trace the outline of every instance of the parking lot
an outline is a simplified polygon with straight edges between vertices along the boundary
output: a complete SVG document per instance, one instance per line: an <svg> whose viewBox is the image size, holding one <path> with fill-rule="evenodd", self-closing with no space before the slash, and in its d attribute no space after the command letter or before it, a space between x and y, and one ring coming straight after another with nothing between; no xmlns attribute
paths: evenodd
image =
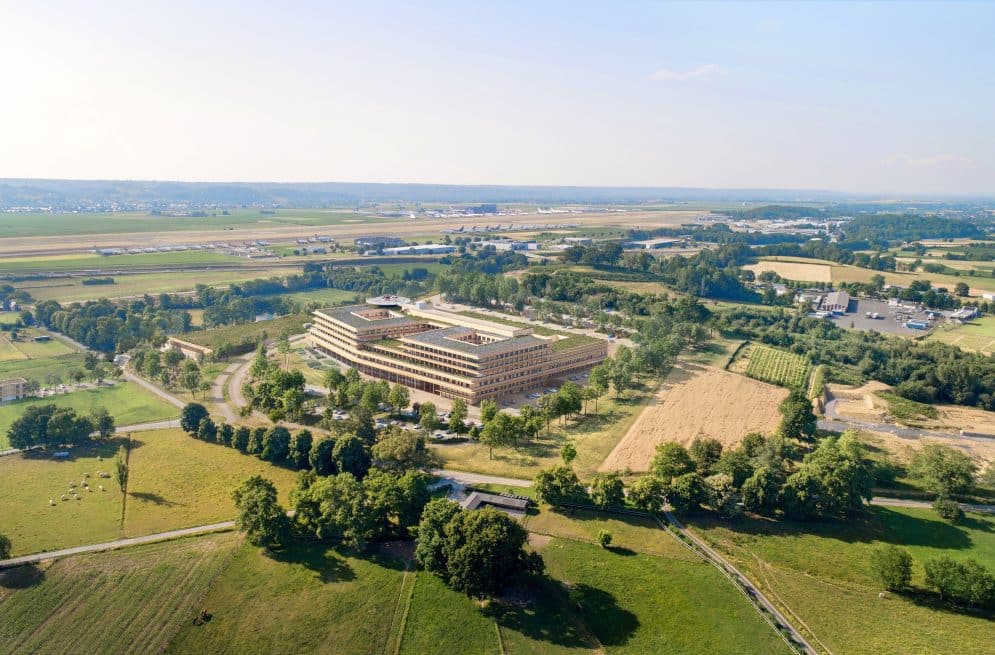
<svg viewBox="0 0 995 655"><path fill-rule="evenodd" d="M917 311L893 307L885 301L865 299L851 301L850 312L833 319L841 328L867 330L887 334L905 336L923 336L930 330L921 330L905 327L905 323L910 320L918 320L929 321L926 310ZM932 327L945 320L941 317L930 322ZM880 318L870 318L865 315L869 312L879 314Z"/></svg>

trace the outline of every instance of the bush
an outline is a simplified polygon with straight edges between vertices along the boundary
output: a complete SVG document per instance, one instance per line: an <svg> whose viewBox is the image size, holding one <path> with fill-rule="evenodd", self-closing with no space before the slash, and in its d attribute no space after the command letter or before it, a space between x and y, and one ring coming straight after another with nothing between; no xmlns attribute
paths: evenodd
<svg viewBox="0 0 995 655"><path fill-rule="evenodd" d="M604 548L608 548L612 541L612 535L610 531L602 529L598 531L597 537L597 541L600 546Z"/></svg>
<svg viewBox="0 0 995 655"><path fill-rule="evenodd" d="M911 581L912 569L912 557L906 550L893 545L883 545L878 547L872 552L870 562L872 571L887 590L900 591L908 587Z"/></svg>
<svg viewBox="0 0 995 655"><path fill-rule="evenodd" d="M934 510L940 517L953 523L959 523L965 518L965 512L957 502L945 497L940 497L935 500L932 506Z"/></svg>

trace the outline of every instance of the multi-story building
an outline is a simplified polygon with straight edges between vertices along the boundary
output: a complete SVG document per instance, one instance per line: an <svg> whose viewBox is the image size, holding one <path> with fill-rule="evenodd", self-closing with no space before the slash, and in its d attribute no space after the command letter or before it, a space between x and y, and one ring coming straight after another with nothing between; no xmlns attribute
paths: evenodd
<svg viewBox="0 0 995 655"><path fill-rule="evenodd" d="M23 398L27 393L27 380L23 378L14 378L0 381L0 404L2 404Z"/></svg>
<svg viewBox="0 0 995 655"><path fill-rule="evenodd" d="M562 335L538 336L526 325L508 325L429 308L422 303L412 304L403 298L384 297L369 300L368 304L317 310L307 338L313 346L368 375L450 398L462 398L471 404L541 386L553 378L581 370L601 362L607 355L607 341L597 338Z"/></svg>

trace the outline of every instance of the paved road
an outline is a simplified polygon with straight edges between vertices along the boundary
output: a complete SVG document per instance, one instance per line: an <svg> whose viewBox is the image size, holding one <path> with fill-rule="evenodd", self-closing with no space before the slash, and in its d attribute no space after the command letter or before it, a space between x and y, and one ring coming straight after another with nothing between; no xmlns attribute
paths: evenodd
<svg viewBox="0 0 995 655"><path fill-rule="evenodd" d="M128 538L107 542L27 555L4 560L0 560L0 568L6 568L79 554L104 551L131 546L214 532L234 529L234 520L218 523L171 531L138 537Z"/></svg>
<svg viewBox="0 0 995 655"><path fill-rule="evenodd" d="M904 439L918 439L926 437L950 439L950 438L989 443L995 440L995 436L963 435L953 432L948 432L907 427L885 422L873 422L840 415L835 412L836 398L826 402L825 409L826 418L818 420L818 428L837 432L854 428L889 433Z"/></svg>
<svg viewBox="0 0 995 655"><path fill-rule="evenodd" d="M495 484L523 488L527 488L533 486L531 480L485 475L451 470L437 469L431 471L432 474L442 477L454 480L464 485L483 484Z"/></svg>
<svg viewBox="0 0 995 655"><path fill-rule="evenodd" d="M231 377L242 364L242 360L238 359L228 365L218 377L213 381L211 389L211 400L214 404L218 412L230 423L235 423L237 420L237 416L231 405L224 399L224 390L228 383Z"/></svg>
<svg viewBox="0 0 995 655"><path fill-rule="evenodd" d="M873 505L920 508L932 508L932 503L925 501L884 497L876 497L869 503ZM987 514L995 515L995 505L990 505L966 503L957 503L966 511L970 511Z"/></svg>
<svg viewBox="0 0 995 655"><path fill-rule="evenodd" d="M667 509L665 513L672 526L693 542L705 555L710 560L734 578L753 600L761 604L775 619L790 636L797 646L810 655L818 655L818 653L800 633L795 629L793 625L769 600L759 588L726 559L686 527Z"/></svg>
<svg viewBox="0 0 995 655"><path fill-rule="evenodd" d="M122 377L137 384L152 393L158 396L176 407L181 408L185 406L186 402L174 396L158 386L130 371L124 368Z"/></svg>

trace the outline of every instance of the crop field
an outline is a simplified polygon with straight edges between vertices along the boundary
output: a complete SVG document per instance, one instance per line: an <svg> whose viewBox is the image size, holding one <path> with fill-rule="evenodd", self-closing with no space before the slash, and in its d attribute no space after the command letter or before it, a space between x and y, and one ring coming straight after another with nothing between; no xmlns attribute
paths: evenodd
<svg viewBox="0 0 995 655"><path fill-rule="evenodd" d="M258 548L243 546L201 604L212 616L211 621L201 626L185 624L167 652L176 654L229 653L308 653L331 652L346 655L384 652L391 632L391 620L402 590L403 568L400 562L384 557L358 557L318 544L299 544L273 556L264 556Z"/></svg>
<svg viewBox="0 0 995 655"><path fill-rule="evenodd" d="M236 344L246 339L259 340L263 338L276 339L285 334L291 335L303 333L303 324L309 320L305 314L293 314L271 320L221 327L199 332L191 332L181 336L183 340L213 348L217 348L225 343Z"/></svg>
<svg viewBox="0 0 995 655"><path fill-rule="evenodd" d="M672 370L655 396L600 467L600 471L647 471L658 444L671 440L687 446L695 437L713 437L729 447L736 444L749 432L769 433L777 427L779 420L778 406L788 394L787 390L727 371L690 364Z"/></svg>
<svg viewBox="0 0 995 655"><path fill-rule="evenodd" d="M995 317L985 316L974 320L962 325L944 325L937 329L932 331L927 340L938 341L959 347L964 350L979 352L990 355L995 351Z"/></svg>
<svg viewBox="0 0 995 655"><path fill-rule="evenodd" d="M115 454L127 439L119 437L75 447L69 460L55 460L43 452L0 457L0 478L3 482L4 502L0 504L0 525L13 542L14 554L22 554L113 540L125 536L137 536L231 519L234 513L230 492L244 479L257 473L273 481L284 504L296 480L295 472L268 463L220 445L202 442L175 429L134 433L129 463L129 489L124 523L122 528L122 495L114 479L97 480L97 471L111 472ZM89 473L92 492L82 493L81 500L60 501L61 494L67 493L69 480L80 484L84 473ZM96 484L104 484L106 491L100 492ZM49 498L57 501L55 506L49 506Z"/></svg>
<svg viewBox="0 0 995 655"><path fill-rule="evenodd" d="M109 386L82 389L43 398L30 398L0 406L0 449L8 447L7 431L10 426L28 407L51 404L61 407L71 407L84 414L88 414L99 408L106 408L115 419L117 426L131 425L177 417L179 412L177 408L133 382L122 382Z"/></svg>
<svg viewBox="0 0 995 655"><path fill-rule="evenodd" d="M970 514L962 525L951 525L927 509L872 507L865 517L843 522L804 523L741 520L730 522L702 518L690 521L696 531L732 559L778 603L789 608L815 637L815 645L825 652L867 655L885 652L904 653L981 655L991 652L991 618L985 615L951 611L927 598L911 599L897 593L879 599L880 585L873 577L868 563L873 547L886 542L906 548L913 557L913 587L924 585L923 560L943 554L959 560L974 558L990 569L995 565L995 518Z"/></svg>
<svg viewBox="0 0 995 655"><path fill-rule="evenodd" d="M945 287L952 291L957 282L967 282L970 286L970 295L975 296L983 292L995 292L995 280L988 278L981 278L940 273L935 274L922 271L905 272L880 271L849 265L845 265L825 260L793 257L771 257L754 264L743 267L758 273L768 270L772 270L785 279L809 282L856 282L869 283L875 275L882 275L887 283L905 286L916 280L929 280L936 286ZM812 275L821 276L811 280Z"/></svg>
<svg viewBox="0 0 995 655"><path fill-rule="evenodd" d="M181 251L156 253L110 255L106 256L95 253L67 255L47 255L0 258L0 275L8 274L47 273L70 271L93 270L114 271L148 267L177 266L191 266L217 264L233 266L253 264L251 260L235 257L222 252L204 251Z"/></svg>
<svg viewBox="0 0 995 655"><path fill-rule="evenodd" d="M752 344L749 355L749 361L746 371L746 375L752 378L780 386L797 389L804 389L807 382L810 366L808 362L803 356L757 344Z"/></svg>
<svg viewBox="0 0 995 655"><path fill-rule="evenodd" d="M8 654L83 653L137 653L162 652L180 627L187 624L200 608L200 601L242 538L234 532L133 547L124 550L75 556L37 567L23 567L0 573L0 651Z"/></svg>

